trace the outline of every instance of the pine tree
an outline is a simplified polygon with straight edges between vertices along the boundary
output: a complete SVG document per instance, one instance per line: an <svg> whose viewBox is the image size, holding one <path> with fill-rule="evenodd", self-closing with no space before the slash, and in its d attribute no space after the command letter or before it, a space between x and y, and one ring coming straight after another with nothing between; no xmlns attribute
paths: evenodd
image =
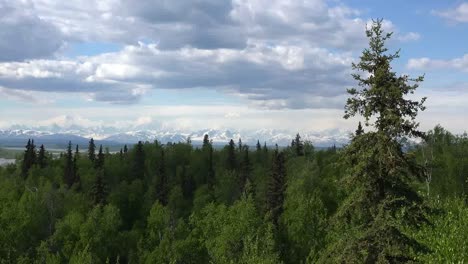
<svg viewBox="0 0 468 264"><path fill-rule="evenodd" d="M88 158L94 165L95 159L96 161L96 156L95 151L96 147L94 141L94 140L92 137L89 142L88 151Z"/></svg>
<svg viewBox="0 0 468 264"><path fill-rule="evenodd" d="M193 175L187 173L186 166L182 166L181 179L182 177L182 186L181 186L183 193L184 198L187 199L191 200L193 197L196 187L196 185Z"/></svg>
<svg viewBox="0 0 468 264"><path fill-rule="evenodd" d="M95 168L100 169L102 169L104 165L105 160L105 156L103 152L103 148L102 145L100 145L99 150L96 161L95 162Z"/></svg>
<svg viewBox="0 0 468 264"><path fill-rule="evenodd" d="M235 144L233 140L231 139L228 146L227 150L227 154L226 167L228 170L234 171L236 168L237 167L236 156Z"/></svg>
<svg viewBox="0 0 468 264"><path fill-rule="evenodd" d="M358 127L355 133L356 136L360 136L360 135L364 134L364 130L362 126L361 122L359 122Z"/></svg>
<svg viewBox="0 0 468 264"><path fill-rule="evenodd" d="M107 194L106 185L104 179L104 171L101 169L99 169L96 174L96 179L92 187L91 192L92 197L94 206L95 205L105 205L106 203L106 198Z"/></svg>
<svg viewBox="0 0 468 264"><path fill-rule="evenodd" d="M203 143L202 147L203 149L207 149L210 145L211 146L208 134L205 134L203 139Z"/></svg>
<svg viewBox="0 0 468 264"><path fill-rule="evenodd" d="M414 92L422 78L411 79L407 76L397 76L390 65L393 60L399 57L399 52L388 54L385 44L392 34L385 34L382 29L382 20L373 21L372 27L366 31L369 39L369 48L364 50L359 62L353 65L353 69L365 73L361 75L358 73L352 74L362 88L354 88L347 90L350 95L345 108L345 119L361 114L365 119L367 125L372 119L375 132L368 132L353 138L351 143L344 151L345 162L348 169L345 181L349 195L337 212L334 222L341 239L333 244L328 252L323 256L324 262L341 263L394 263L411 262L415 260L413 254L424 250L423 246L415 240L407 236L402 230L404 226L417 226L425 221L425 207L422 200L416 191L412 189L411 183L422 176L423 171L402 148L401 139L412 136L419 137L424 134L417 130L418 126L415 119L419 110L424 110L424 98L420 101L411 101L403 97Z"/></svg>
<svg viewBox="0 0 468 264"><path fill-rule="evenodd" d="M165 167L166 166L165 161L165 156L164 149L162 149L161 152L161 156L160 161L158 167L158 171L156 179L157 179L156 186L156 199L162 204L160 205L166 206L168 202L169 188L168 184L168 180Z"/></svg>
<svg viewBox="0 0 468 264"><path fill-rule="evenodd" d="M298 133L295 138L293 142L294 142L293 148L296 155L297 156L303 156L304 154L304 145L299 134L300 133Z"/></svg>
<svg viewBox="0 0 468 264"><path fill-rule="evenodd" d="M40 168L45 168L47 165L47 159L44 145L42 144L40 147L39 153L38 156L38 164Z"/></svg>
<svg viewBox="0 0 468 264"><path fill-rule="evenodd" d="M25 179L28 175L29 171L36 163L36 152L34 142L34 140L29 139L27 144L25 147L26 149L23 155L23 157L21 174Z"/></svg>
<svg viewBox="0 0 468 264"><path fill-rule="evenodd" d="M249 157L249 147L245 145L243 148L244 148L244 152L242 156L242 157L239 175L239 183L240 193L244 193L246 189L245 190L247 182L249 182L253 190L251 175L252 171L252 164Z"/></svg>
<svg viewBox="0 0 468 264"><path fill-rule="evenodd" d="M64 181L66 184L69 189L73 184L74 182L74 164L73 160L72 145L70 140L69 142L65 156L64 176Z"/></svg>
<svg viewBox="0 0 468 264"><path fill-rule="evenodd" d="M215 181L215 174L213 160L213 148L210 143L208 150L208 168L207 183L209 188L211 189L214 187Z"/></svg>
<svg viewBox="0 0 468 264"><path fill-rule="evenodd" d="M79 153L79 147L80 146L76 145L75 154L74 153L73 164L73 184L76 184L78 187L79 188L81 187L81 183L80 178L78 171L78 167Z"/></svg>
<svg viewBox="0 0 468 264"><path fill-rule="evenodd" d="M256 149L257 153L260 153L262 147L259 141L260 140L257 140Z"/></svg>
<svg viewBox="0 0 468 264"><path fill-rule="evenodd" d="M285 158L283 152L279 153L277 149L276 149L273 156L272 168L271 169L271 174L269 179L267 195L267 203L266 208L268 212L270 212L273 224L277 227L278 225L279 219L283 211L284 195L286 188L286 177Z"/></svg>
<svg viewBox="0 0 468 264"><path fill-rule="evenodd" d="M128 149L126 143L124 146L123 153L126 155L128 153Z"/></svg>
<svg viewBox="0 0 468 264"><path fill-rule="evenodd" d="M239 138L238 143L238 151L241 152L242 152L243 148L243 144L241 138Z"/></svg>
<svg viewBox="0 0 468 264"><path fill-rule="evenodd" d="M132 166L131 176L132 176L131 180L139 179L143 179L144 178L145 166L145 155L143 147L143 142L139 141L135 148L135 151Z"/></svg>

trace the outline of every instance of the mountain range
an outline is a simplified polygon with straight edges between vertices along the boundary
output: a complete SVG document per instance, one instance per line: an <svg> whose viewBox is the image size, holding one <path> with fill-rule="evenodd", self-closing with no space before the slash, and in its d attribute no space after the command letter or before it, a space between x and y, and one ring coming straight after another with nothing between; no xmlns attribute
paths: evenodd
<svg viewBox="0 0 468 264"><path fill-rule="evenodd" d="M157 140L163 143L172 142L186 142L189 137L193 144L201 144L206 133L215 145L223 145L228 143L231 138L237 142L240 137L244 143L252 146L256 144L258 139L263 144L285 146L289 145L296 134L283 130L277 130L263 129L252 131L241 131L229 129L207 129L195 131L168 130L162 129L146 129L124 130L113 127L82 127L77 125L66 127L55 126L45 127L28 128L16 126L9 129L0 130L0 146L16 147L23 146L26 142L30 138L35 140L36 144L40 144L60 146L65 145L71 140L73 144L86 145L90 138L94 138L97 143L110 146L117 145L137 143L139 141L152 141ZM310 132L301 134L301 139L311 141L316 147L329 147L335 145L340 146L348 142L350 132L338 130L330 130L321 132Z"/></svg>

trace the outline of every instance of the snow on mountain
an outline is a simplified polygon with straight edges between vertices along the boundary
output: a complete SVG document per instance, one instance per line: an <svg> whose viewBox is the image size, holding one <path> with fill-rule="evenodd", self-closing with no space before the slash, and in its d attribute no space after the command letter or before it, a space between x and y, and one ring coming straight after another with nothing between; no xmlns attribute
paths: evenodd
<svg viewBox="0 0 468 264"><path fill-rule="evenodd" d="M269 145L277 144L281 146L289 145L295 134L285 130L280 130L262 129L254 131L240 131L228 129L208 129L188 132L176 130L157 130L145 129L125 131L114 127L81 127L76 125L63 128L57 125L50 127L41 127L30 129L26 129L23 127L13 127L17 129L0 130L0 144L19 143L24 144L24 141L32 137L38 141L50 142L57 144L65 144L70 140L75 144L85 144L92 136L95 140L99 140L111 144L135 143L139 141L147 141L151 142L157 140L163 143L172 142L185 142L189 137L194 144L201 144L206 133L215 145L220 145L226 144L232 139L236 141L241 138L244 143L250 145L255 145L258 139L262 144L265 142ZM338 130L329 130L329 131L301 133L302 140L308 140L318 147L326 147L334 145L342 145L349 141L349 132Z"/></svg>

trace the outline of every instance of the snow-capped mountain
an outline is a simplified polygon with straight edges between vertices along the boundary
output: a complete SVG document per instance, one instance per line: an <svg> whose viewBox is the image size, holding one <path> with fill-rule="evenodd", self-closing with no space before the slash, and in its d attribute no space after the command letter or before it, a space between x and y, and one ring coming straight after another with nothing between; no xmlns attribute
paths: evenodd
<svg viewBox="0 0 468 264"><path fill-rule="evenodd" d="M229 129L209 129L194 131L186 131L162 129L156 130L147 129L123 131L114 127L83 127L77 126L62 128L58 126L48 127L41 127L30 129L16 126L6 130L0 130L0 145L17 145L22 146L29 138L33 138L37 143L44 144L66 144L71 141L75 144L86 144L91 137L107 145L130 144L140 141L147 141L151 142L157 140L163 143L172 142L184 142L189 139L195 144L199 144L203 141L204 135L208 135L215 145L221 145L226 144L233 138L236 142L240 138L244 143L252 146L256 144L258 139L263 144L272 145L276 144L283 146L289 145L296 134L285 130L278 130L264 129L253 131L240 131ZM322 147L345 144L349 138L349 132L340 130L327 130L329 131L302 133L301 135L302 139L311 141L315 146Z"/></svg>

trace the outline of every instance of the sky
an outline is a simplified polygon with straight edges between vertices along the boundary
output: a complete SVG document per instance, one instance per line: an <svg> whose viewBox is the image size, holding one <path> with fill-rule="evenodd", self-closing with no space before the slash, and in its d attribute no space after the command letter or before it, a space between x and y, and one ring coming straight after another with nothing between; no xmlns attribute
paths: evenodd
<svg viewBox="0 0 468 264"><path fill-rule="evenodd" d="M351 63L357 61L366 44L365 29L372 19L384 18L384 30L395 33L387 45L393 51L401 48L401 57L393 63L393 69L400 74L425 75L425 80L413 98L428 97L427 108L418 118L424 131L440 124L456 134L467 130L466 119L468 112L468 1L413 0L230 0L101 0L94 3L81 0L0 0L0 128L7 129L13 126L31 127L56 125L65 127L76 124L87 127L114 126L124 130L140 128L155 129L189 130L231 128L247 130L266 129L279 129L297 132L309 131L354 130L357 120L343 120L343 108L347 97L346 89L356 85L351 77Z"/></svg>

